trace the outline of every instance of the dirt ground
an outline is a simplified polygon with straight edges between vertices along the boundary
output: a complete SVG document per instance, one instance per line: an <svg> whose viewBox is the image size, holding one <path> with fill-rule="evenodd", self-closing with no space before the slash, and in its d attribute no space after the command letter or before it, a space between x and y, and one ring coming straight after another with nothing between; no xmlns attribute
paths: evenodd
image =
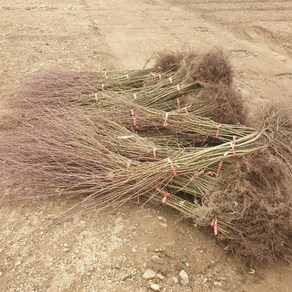
<svg viewBox="0 0 292 292"><path fill-rule="evenodd" d="M190 47L203 52L215 46L222 46L230 56L236 72L235 84L241 91L249 108L251 117L256 124L255 111L268 101L282 101L292 108L292 57L291 1L239 0L228 1L198 0L110 0L106 1L88 0L22 0L8 1L2 0L0 4L0 110L1 121L10 115L19 115L11 107L7 99L18 91L16 98L21 98L20 83L30 74L39 70L58 68L91 70L101 67L109 69L140 69L154 52L164 49L185 49ZM2 208L0 212L0 291L150 291L151 283L158 283L161 287L160 291L292 291L292 269L283 263L250 271L244 270L213 237L211 231L201 231L174 212L162 206L147 206L141 207L134 202L113 215L92 213L84 215L77 214L71 219L48 230L44 227L50 218L77 202L59 201L33 203L27 206L14 206ZM15 181L2 177L1 192L8 194ZM186 285L181 285L179 273L182 268L188 274L190 283ZM158 273L153 279L147 280L141 276L148 268ZM154 255L160 256L159 264L152 261Z"/></svg>

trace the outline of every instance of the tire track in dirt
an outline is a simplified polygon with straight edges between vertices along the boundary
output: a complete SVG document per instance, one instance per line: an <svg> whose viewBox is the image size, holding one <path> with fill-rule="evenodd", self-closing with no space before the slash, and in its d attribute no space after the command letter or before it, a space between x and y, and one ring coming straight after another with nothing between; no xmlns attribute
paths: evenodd
<svg viewBox="0 0 292 292"><path fill-rule="evenodd" d="M162 44L166 39L170 41L165 48L179 47L177 46L183 42L183 36L177 34L171 29L172 25L170 20L166 17L167 11L164 7L157 9L158 2L152 1L142 5L136 1L115 1L96 3L93 1L87 1L93 9L105 12L101 20L101 25L105 35L107 42L111 46L110 50L114 52L114 55L118 56L118 60L123 61L119 64L119 68L141 68L154 51L158 51L162 49Z"/></svg>
<svg viewBox="0 0 292 292"><path fill-rule="evenodd" d="M272 51L277 40L271 40L272 35L265 33L262 40L265 44L254 42L257 34L254 37L245 35L245 40L239 38L231 32L204 18L200 11L194 10L188 11L182 6L173 1L160 1L159 9L156 8L157 0L154 4L148 1L111 1L110 3L100 4L92 4L95 9L100 9L107 12L111 15L111 21L107 22L108 16L101 18L102 28L111 51L117 56L120 61L118 68L141 68L154 51L158 51L164 49L176 49L187 48L189 45L201 51L217 45L221 45L224 38L224 45L225 49L231 52L235 50L249 53L242 53L232 54L232 60L235 65L240 79L238 84L242 86L246 87L252 77L260 74L268 78L274 75L274 70L281 72L292 71L291 62L290 58L282 55L283 49L278 53ZM251 101L250 105L253 106L257 103L262 104L264 95L264 100L273 98L275 94L279 95L279 85L276 80L272 80L266 93L262 91L262 82L253 82L254 86L244 90L247 99ZM281 92L286 91L287 85L285 85ZM126 6L131 8L127 8L127 13L123 12ZM237 35L244 35L243 30ZM266 44L267 42L271 44L271 49ZM267 66L261 66L264 62ZM113 7L119 8L115 11Z"/></svg>
<svg viewBox="0 0 292 292"><path fill-rule="evenodd" d="M289 21L285 19L285 14L280 11L275 11L271 16L274 20L270 21L265 18L263 22L261 17L256 17L245 12L238 12L227 14L223 11L217 11L218 5L210 5L209 9L213 9L213 12L207 13L200 10L200 6L195 4L200 3L209 5L210 1L201 0L191 4L187 1L167 1L173 5L178 5L187 9L196 15L196 19L201 20L204 25L208 24L208 28L216 34L215 39L224 39L224 46L229 52L241 50L249 52L248 54L236 53L231 55L232 61L235 66L237 73L236 81L238 86L242 88L242 92L248 102L248 105L252 108L276 97L286 103L290 108L291 104L289 101L290 94L289 79L279 81L273 78L276 70L277 73L292 72L292 62L290 53L291 49L291 45L289 41L292 37L289 27ZM240 7L247 2L235 2ZM261 76L261 81L257 81L257 76ZM273 21L277 19L281 19L282 21ZM263 1L263 4L271 2ZM225 31L225 35L221 32Z"/></svg>
<svg viewBox="0 0 292 292"><path fill-rule="evenodd" d="M198 1L196 6L201 12L202 16L210 21L220 23L226 28L232 30L240 36L245 37L249 40L255 42L268 42L279 50L285 49L287 53L291 56L292 52L292 46L291 41L292 37L291 30L291 16L292 2L272 2L266 1L251 3L241 2L243 3L229 3L221 4L214 2L210 5L210 2ZM227 18L224 12L231 13Z"/></svg>

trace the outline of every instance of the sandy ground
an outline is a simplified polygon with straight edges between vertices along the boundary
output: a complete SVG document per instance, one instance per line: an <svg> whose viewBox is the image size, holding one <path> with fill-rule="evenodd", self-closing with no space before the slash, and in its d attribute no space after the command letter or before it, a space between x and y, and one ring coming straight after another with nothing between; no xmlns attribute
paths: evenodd
<svg viewBox="0 0 292 292"><path fill-rule="evenodd" d="M256 123L255 111L269 101L280 101L291 107L292 52L291 1L253 1L171 0L167 1L151 0L111 0L107 1L87 0L46 0L7 1L0 1L0 108L1 121L10 115L20 114L12 110L7 98L18 91L16 98L21 98L21 82L34 72L50 68L77 69L93 70L100 66L109 69L140 69L154 52L164 49L185 49L189 47L202 51L220 45L229 53L236 72L235 84L241 91ZM150 283L158 283L164 291L292 291L292 269L283 263L258 269L253 274L243 269L214 239L211 232L199 230L171 210L161 206L150 206L141 207L134 202L113 215L92 213L84 215L77 214L64 223L48 230L44 227L50 218L72 206L74 202L57 201L35 203L28 206L15 206L2 208L0 212L0 291L149 291ZM2 176L1 192L9 194L10 188L18 183ZM180 269L186 270L190 281L189 285L182 286L179 280ZM157 273L154 279L146 280L141 277L148 267ZM161 263L154 263L150 258L159 254Z"/></svg>

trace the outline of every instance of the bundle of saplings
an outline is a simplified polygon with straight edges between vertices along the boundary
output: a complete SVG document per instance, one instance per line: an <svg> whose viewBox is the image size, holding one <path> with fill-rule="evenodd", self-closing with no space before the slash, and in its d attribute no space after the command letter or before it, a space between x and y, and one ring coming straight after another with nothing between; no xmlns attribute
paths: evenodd
<svg viewBox="0 0 292 292"><path fill-rule="evenodd" d="M24 112L21 119L21 125L12 132L5 132L5 142L0 145L1 162L7 171L15 173L23 186L0 198L2 205L30 200L59 197L79 199L79 203L63 214L65 218L77 211L87 212L91 210L116 209L130 200L140 198L140 202L154 201L172 208L193 219L197 225L213 229L214 235L219 240L226 243L230 251L249 265L280 259L290 260L292 233L291 208L292 140L290 116L271 107L258 120L258 125L256 129L247 125L243 100L232 84L233 73L229 60L220 49L203 54L188 52L159 53L152 68L144 70L83 72L47 72L34 78L22 93L21 105Z"/></svg>

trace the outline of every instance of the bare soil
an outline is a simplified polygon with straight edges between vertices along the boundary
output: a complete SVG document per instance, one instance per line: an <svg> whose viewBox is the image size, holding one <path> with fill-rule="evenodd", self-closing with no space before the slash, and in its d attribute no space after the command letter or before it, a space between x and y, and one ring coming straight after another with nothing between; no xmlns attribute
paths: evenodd
<svg viewBox="0 0 292 292"><path fill-rule="evenodd" d="M199 51L205 51L215 46L221 46L229 54L236 73L235 83L244 97L253 123L257 122L255 111L268 102L282 102L292 109L292 57L291 1L262 1L164 0L113 0L107 1L85 0L45 0L7 1L0 1L0 121L21 114L10 107L8 97L21 98L21 82L36 71L56 68L82 70L93 70L100 66L109 69L140 69L155 51L192 48ZM62 224L47 229L46 224L51 217L64 211L76 202L58 200L53 202L38 202L27 205L4 207L0 212L0 291L149 291L150 283L159 283L163 291L292 291L292 269L283 263L268 267L263 267L250 271L246 270L214 239L211 230L199 230L187 220L183 220L178 214L162 206L141 206L134 202L114 214L77 214ZM8 194L18 182L2 176L1 192ZM190 284L185 286L175 282L182 268L189 274ZM141 277L147 267L162 275L146 281ZM159 264L153 263L150 258L156 254L164 260Z"/></svg>

